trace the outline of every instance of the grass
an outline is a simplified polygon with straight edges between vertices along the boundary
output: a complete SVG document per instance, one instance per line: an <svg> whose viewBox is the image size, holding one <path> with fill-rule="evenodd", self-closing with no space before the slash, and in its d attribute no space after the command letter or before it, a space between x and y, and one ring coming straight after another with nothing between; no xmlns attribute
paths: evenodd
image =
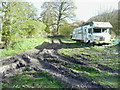
<svg viewBox="0 0 120 90"><path fill-rule="evenodd" d="M111 86L115 88L118 88L118 78L120 78L119 74L117 73L111 73L104 71L100 71L102 70L97 69L94 67L90 67L82 65L77 65L73 64L75 65L66 65L64 66L73 70L75 70L79 72L82 72L82 75L85 76L86 76L101 84L106 85L106 84Z"/></svg>
<svg viewBox="0 0 120 90"><path fill-rule="evenodd" d="M73 48L63 48L58 50L58 53L65 55L72 56L76 55L80 55L86 58L87 58L92 62L99 64L106 65L111 68L118 69L119 69L119 67L118 64L119 66L118 60L120 59L119 54L114 53L113 51L115 50L119 50L118 47L119 46L113 46L115 45L111 46L113 45L109 46L95 46L95 47L87 45L89 46L81 46L80 45L82 44L77 44L79 43L75 44L80 46L81 47L74 47L73 45ZM86 57L83 55L88 55L91 57ZM69 47L69 46L70 45L66 46Z"/></svg>
<svg viewBox="0 0 120 90"><path fill-rule="evenodd" d="M120 76L116 73L109 73L105 72L105 74L103 71L103 74L90 74L92 73L88 74L84 74L87 76L91 78L97 82L101 84L105 84L104 85L106 84L111 86L115 88L119 88L118 87L120 88L118 85L118 78L120 78Z"/></svg>
<svg viewBox="0 0 120 90"><path fill-rule="evenodd" d="M72 64L68 64L70 65L64 65L65 67L70 68L74 70L82 72L86 72L96 74L101 72L101 71L93 67L86 66L82 65Z"/></svg>
<svg viewBox="0 0 120 90"><path fill-rule="evenodd" d="M118 55L114 54L109 54L111 55L101 55L97 56L99 55L94 55L94 57L92 58L90 58L90 60L98 64L106 65L107 66L114 69L119 69L119 65L118 61L119 59Z"/></svg>
<svg viewBox="0 0 120 90"><path fill-rule="evenodd" d="M77 55L82 54L91 55L91 54L83 52L85 49L86 48L77 48L71 49L67 49L61 48L63 49L58 50L58 53L60 53L64 55L72 56L76 54Z"/></svg>
<svg viewBox="0 0 120 90"><path fill-rule="evenodd" d="M3 82L7 82L7 84L6 84L1 85L5 88L63 88L64 86L65 85L61 82L52 77L51 75L46 72L40 71L41 72L31 71L25 71L21 74L17 74L11 77L9 77L9 79L7 79Z"/></svg>
<svg viewBox="0 0 120 90"><path fill-rule="evenodd" d="M118 45L112 44L105 46L93 46L95 47L87 45L86 46L84 45L79 48L77 46L82 44L80 44L76 43L76 47L73 46L73 48L64 48L58 50L58 53L65 55L72 56L76 55L80 55L90 60L89 61L89 62L93 62L97 64L100 64L105 65L111 68L115 69L119 69L119 68L118 64L119 65L118 61L120 58L118 54L116 54L119 49ZM84 75L91 78L97 82L101 84L107 84L115 88L118 88L118 78L120 78L119 74L117 73L111 73L104 71L99 70L94 67L90 67L81 65L66 65L64 66L73 70L75 70L79 72L83 72L84 74L82 75ZM74 41L70 41L66 39L66 40L63 41L67 43L71 42L74 43ZM82 54L88 55L91 56L87 58ZM112 52L116 50L116 53ZM67 46L69 47L69 45Z"/></svg>
<svg viewBox="0 0 120 90"><path fill-rule="evenodd" d="M37 46L42 44L43 42L48 40L48 38L36 37L38 38L32 38L26 39L16 42L13 46L8 48L9 49L1 49L0 52L0 58L14 54L24 51L28 50L33 49Z"/></svg>
<svg viewBox="0 0 120 90"><path fill-rule="evenodd" d="M80 43L77 43L69 38L59 38L57 39L62 39L63 43L68 43L67 45L63 44L63 48L58 50L58 53L65 55L72 56L76 55L80 55L90 60L87 62L93 62L93 63L105 65L111 68L115 69L119 69L118 64L119 66L118 60L120 59L119 55L112 51L119 50L119 48L116 44L112 45L113 44L106 46L92 46ZM49 74L45 72L38 72L33 71L29 72L25 72L22 74L18 74L12 77L7 81L5 82L8 82L8 85L4 85L3 83L3 86L10 88L39 88L43 87L48 88L59 88L64 87L63 83L62 83L55 79ZM94 67L91 67L82 65L72 64L66 65L62 64L66 67L79 72L83 72L83 75L91 78L97 82L98 82L101 84L107 84L113 87L117 88L118 86L118 78L120 78L120 75L119 77L118 73L112 73L104 71L102 71ZM23 51L29 50L34 48L39 45L40 45L45 41L49 40L51 38L43 38L39 37L41 38L35 38L25 39L21 41L19 41L11 47L7 49L0 50L0 57L4 57L7 56ZM31 75L27 73L36 73L33 75ZM85 55L89 55L91 57L83 56Z"/></svg>

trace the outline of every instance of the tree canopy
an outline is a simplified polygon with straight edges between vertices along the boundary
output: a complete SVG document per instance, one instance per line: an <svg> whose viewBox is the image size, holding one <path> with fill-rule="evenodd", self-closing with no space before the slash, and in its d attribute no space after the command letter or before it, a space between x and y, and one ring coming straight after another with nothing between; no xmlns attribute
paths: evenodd
<svg viewBox="0 0 120 90"><path fill-rule="evenodd" d="M57 2L45 2L42 6L43 11L42 12L41 16L43 21L46 25L47 27L46 26L46 31L48 31L52 33L53 33L53 35L57 34L57 35L61 34L59 32L59 30L61 26L62 25L67 22L68 19L74 19L72 18L76 15L74 13L75 7L73 2L63 2L65 1L61 2L59 1Z"/></svg>
<svg viewBox="0 0 120 90"><path fill-rule="evenodd" d="M2 18L2 41L6 42L5 43L6 48L7 47L13 43L14 42L22 38L26 38L31 37L43 31L44 30L41 30L45 28L45 25L41 22L37 21L37 15L36 8L33 6L34 5L28 2L3 2L1 3L1 7L0 9L3 15Z"/></svg>

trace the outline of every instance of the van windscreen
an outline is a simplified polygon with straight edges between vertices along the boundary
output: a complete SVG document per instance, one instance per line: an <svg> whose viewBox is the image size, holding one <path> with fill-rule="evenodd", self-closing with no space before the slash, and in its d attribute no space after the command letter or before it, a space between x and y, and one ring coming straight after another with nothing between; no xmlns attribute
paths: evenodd
<svg viewBox="0 0 120 90"><path fill-rule="evenodd" d="M96 33L101 33L101 28L94 28L93 32Z"/></svg>

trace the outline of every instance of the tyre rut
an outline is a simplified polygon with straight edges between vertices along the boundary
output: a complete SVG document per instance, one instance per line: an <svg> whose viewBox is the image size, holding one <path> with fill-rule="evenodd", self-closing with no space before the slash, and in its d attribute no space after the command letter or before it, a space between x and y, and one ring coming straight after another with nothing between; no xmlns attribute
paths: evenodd
<svg viewBox="0 0 120 90"><path fill-rule="evenodd" d="M6 77L6 74L14 73L11 71L15 71L13 72L17 73L17 71L22 72L26 67L31 68L37 71L41 70L43 71L47 71L48 73L52 75L58 79L62 82L64 82L69 85L70 85L70 87L74 86L74 85L78 87L79 88L113 88L107 85L102 85L98 83L97 83L93 80L85 76L82 76L82 74L78 72L68 68L67 69L64 65L66 64L71 64L69 63L83 65L88 65L88 63L84 62L74 58L74 57L63 56L63 55L58 54L56 50L50 49L43 49L42 51L35 53L29 54L27 53L17 54L8 58L0 60L1 62L2 60L2 66L8 65L10 67L8 68L7 69L2 71L1 73L4 73ZM63 65L61 64L65 64Z"/></svg>

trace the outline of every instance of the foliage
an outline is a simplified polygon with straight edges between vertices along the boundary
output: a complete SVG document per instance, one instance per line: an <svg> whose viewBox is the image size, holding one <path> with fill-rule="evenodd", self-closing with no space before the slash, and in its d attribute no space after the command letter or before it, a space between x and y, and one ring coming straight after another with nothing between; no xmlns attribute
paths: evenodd
<svg viewBox="0 0 120 90"><path fill-rule="evenodd" d="M5 43L6 48L12 44L14 42L23 38L27 38L35 36L39 34L39 35L44 33L44 30L46 26L41 22L39 21L37 21L36 9L31 3L25 2L2 2L2 12L4 13L2 21L3 26L2 35L2 39Z"/></svg>
<svg viewBox="0 0 120 90"><path fill-rule="evenodd" d="M71 25L67 23L63 23L65 24L60 26L60 30L59 31L60 35L67 37L71 37L70 36L72 32L72 28L73 29Z"/></svg>
<svg viewBox="0 0 120 90"><path fill-rule="evenodd" d="M27 37L29 37L41 35L44 33L45 26L46 28L45 24L44 24L41 22L39 22L30 18L29 19L23 22L22 24L23 28L22 26L23 32L23 34Z"/></svg>
<svg viewBox="0 0 120 90"><path fill-rule="evenodd" d="M42 16L42 20L49 28L51 32L51 34L52 32L54 36L55 34L59 35L59 30L61 25L65 23L65 21L69 19L73 19L73 17L74 15L75 17L74 12L75 7L73 2L69 2L61 1L63 2L59 1L58 2L54 1L56 2L46 2L42 5L43 11L41 15Z"/></svg>
<svg viewBox="0 0 120 90"><path fill-rule="evenodd" d="M85 22L80 20L79 21L73 22L72 25L74 27L79 27L85 24Z"/></svg>

